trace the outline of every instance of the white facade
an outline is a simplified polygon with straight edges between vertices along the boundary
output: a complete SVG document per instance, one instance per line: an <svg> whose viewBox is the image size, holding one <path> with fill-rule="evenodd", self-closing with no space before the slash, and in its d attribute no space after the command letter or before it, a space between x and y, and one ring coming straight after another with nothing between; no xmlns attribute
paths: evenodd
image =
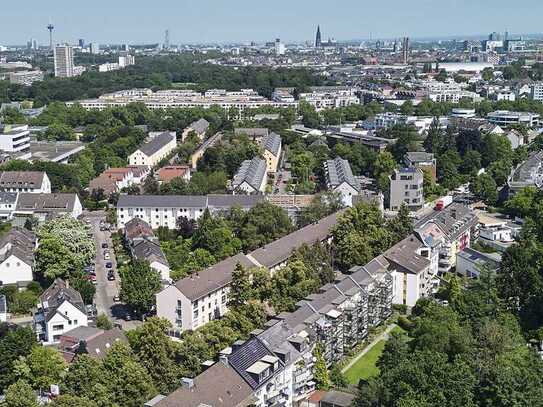
<svg viewBox="0 0 543 407"><path fill-rule="evenodd" d="M530 86L530 98L537 101L543 101L543 82L539 82Z"/></svg>
<svg viewBox="0 0 543 407"><path fill-rule="evenodd" d="M150 268L154 270L160 274L162 282L163 281L171 281L170 274L170 268L165 264L161 262L155 260L150 262Z"/></svg>
<svg viewBox="0 0 543 407"><path fill-rule="evenodd" d="M73 47L66 45L62 45L54 47L54 65L55 77L63 78L67 78L71 77L76 76L74 69L74 64Z"/></svg>
<svg viewBox="0 0 543 407"><path fill-rule="evenodd" d="M32 265L28 264L23 260L13 254L1 261L0 266L0 282L5 285L15 284L33 281Z"/></svg>
<svg viewBox="0 0 543 407"><path fill-rule="evenodd" d="M9 184L4 184L0 182L0 190L6 192L14 192L18 193L23 192L28 193L43 194L47 194L51 193L51 184L50 180L45 172L41 173L43 174L41 185L34 187L30 184L26 182L22 181L16 187L13 183ZM2 173L0 173L0 181L2 178ZM26 172L19 172L23 175Z"/></svg>
<svg viewBox="0 0 543 407"><path fill-rule="evenodd" d="M505 127L518 124L527 126L528 127L533 127L539 125L540 115L535 113L525 112L517 112L505 111L500 111L491 112L487 115L487 119L490 123Z"/></svg>
<svg viewBox="0 0 543 407"><path fill-rule="evenodd" d="M30 133L28 125L5 125L0 131L0 150L9 153L20 153L20 159L30 159L31 155L30 148Z"/></svg>
<svg viewBox="0 0 543 407"><path fill-rule="evenodd" d="M59 340L61 335L75 328L88 325L87 315L74 306L68 301L64 301L58 308L55 314L46 324L46 340L44 344L50 344L57 343Z"/></svg>
<svg viewBox="0 0 543 407"><path fill-rule="evenodd" d="M153 167L166 157L175 149L177 144L176 141L175 132L170 141L157 150L150 154L147 154L143 151L139 149L137 150L128 157L129 165L145 165L151 167Z"/></svg>
<svg viewBox="0 0 543 407"><path fill-rule="evenodd" d="M154 229L162 226L171 229L176 229L176 220L182 216L192 220L197 220L203 213L206 207L205 204L203 206L191 207L164 207L160 206L154 207L117 207L117 228L123 228L125 224L134 218L139 218L145 221Z"/></svg>

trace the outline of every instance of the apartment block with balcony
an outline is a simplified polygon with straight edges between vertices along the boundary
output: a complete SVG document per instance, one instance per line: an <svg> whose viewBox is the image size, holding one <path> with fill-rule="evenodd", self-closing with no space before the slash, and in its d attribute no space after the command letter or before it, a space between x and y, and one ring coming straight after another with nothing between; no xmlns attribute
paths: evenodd
<svg viewBox="0 0 543 407"><path fill-rule="evenodd" d="M30 159L31 155L30 148L30 131L28 125L0 125L0 151L13 155L16 159L26 160Z"/></svg>

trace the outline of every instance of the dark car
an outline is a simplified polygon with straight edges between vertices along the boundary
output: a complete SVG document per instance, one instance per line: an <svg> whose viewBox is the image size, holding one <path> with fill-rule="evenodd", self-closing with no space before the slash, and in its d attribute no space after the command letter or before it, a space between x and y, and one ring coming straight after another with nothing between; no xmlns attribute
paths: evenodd
<svg viewBox="0 0 543 407"><path fill-rule="evenodd" d="M110 281L116 280L115 279L115 277L114 272L110 270L107 275L107 279Z"/></svg>
<svg viewBox="0 0 543 407"><path fill-rule="evenodd" d="M103 249L108 248L108 244L104 242L104 244L103 242L101 246Z"/></svg>
<svg viewBox="0 0 543 407"><path fill-rule="evenodd" d="M111 269L113 268L113 266L112 262L107 262L105 265L106 268Z"/></svg>

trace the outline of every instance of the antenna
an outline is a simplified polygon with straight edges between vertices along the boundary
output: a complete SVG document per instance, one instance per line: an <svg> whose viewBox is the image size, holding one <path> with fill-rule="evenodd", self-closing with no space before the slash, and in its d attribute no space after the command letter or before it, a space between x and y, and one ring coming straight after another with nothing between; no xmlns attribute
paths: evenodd
<svg viewBox="0 0 543 407"><path fill-rule="evenodd" d="M50 50L53 50L53 34L54 26L51 21L51 19L49 19L49 23L46 28L48 29L50 38Z"/></svg>

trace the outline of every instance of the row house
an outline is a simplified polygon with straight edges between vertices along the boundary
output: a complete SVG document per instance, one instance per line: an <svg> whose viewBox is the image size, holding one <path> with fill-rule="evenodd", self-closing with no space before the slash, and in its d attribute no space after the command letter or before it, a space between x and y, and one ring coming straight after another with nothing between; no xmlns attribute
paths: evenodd
<svg viewBox="0 0 543 407"><path fill-rule="evenodd" d="M120 168L111 168L106 170L97 177L90 181L89 186L89 191L91 192L101 190L107 195L119 192L124 188L141 184L150 173L150 168L145 165L131 165L131 166Z"/></svg>
<svg viewBox="0 0 543 407"><path fill-rule="evenodd" d="M157 316L168 319L173 326L172 335L179 336L182 331L196 329L204 325L208 322L224 315L227 311L229 288L232 278L232 274L238 264L246 268L262 267L268 269L272 273L285 266L293 251L304 245L310 245L326 241L330 238L331 232L337 221L338 214L333 214L313 224L307 226L247 254L239 253L208 268L184 278L166 287L156 295L157 311Z"/></svg>

